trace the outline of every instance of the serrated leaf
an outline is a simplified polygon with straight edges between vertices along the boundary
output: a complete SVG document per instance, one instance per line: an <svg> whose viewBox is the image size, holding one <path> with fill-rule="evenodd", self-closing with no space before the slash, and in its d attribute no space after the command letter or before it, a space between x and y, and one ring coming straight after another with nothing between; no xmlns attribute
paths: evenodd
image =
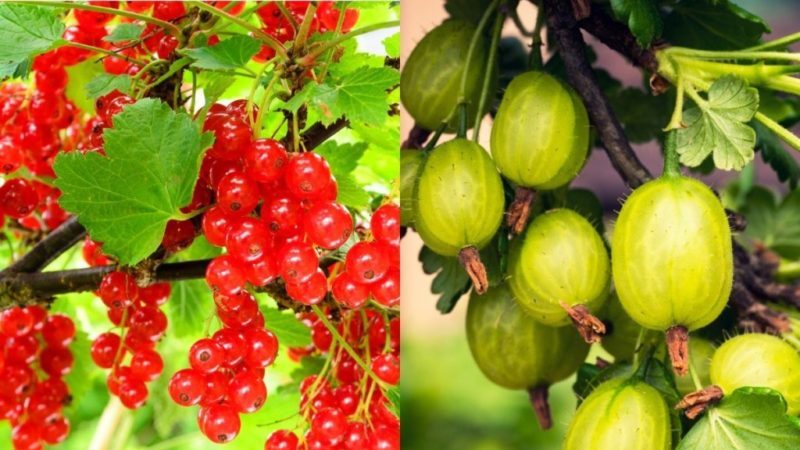
<svg viewBox="0 0 800 450"><path fill-rule="evenodd" d="M786 415L786 403L778 392L764 388L743 387L728 395L716 406L709 409L705 414L690 430L678 446L678 450L705 450L710 449L743 450L763 449L776 450L790 450L800 448L800 423L797 418Z"/></svg>
<svg viewBox="0 0 800 450"><path fill-rule="evenodd" d="M187 49L182 52L196 61L192 62L192 66L199 68L213 70L232 70L245 66L256 53L260 50L261 46L257 40L251 37L242 35L237 35L222 41L213 46Z"/></svg>
<svg viewBox="0 0 800 450"><path fill-rule="evenodd" d="M114 75L106 73L100 73L85 85L86 96L92 100L116 90L124 94L130 94L132 79L129 75Z"/></svg>
<svg viewBox="0 0 800 450"><path fill-rule="evenodd" d="M47 8L26 4L20 4L0 3L0 57L0 80L19 72L20 66L25 64L30 58L53 47L61 40L61 36L64 30L64 25L53 8Z"/></svg>
<svg viewBox="0 0 800 450"><path fill-rule="evenodd" d="M367 145L363 143L354 143L340 144L334 141L327 141L313 150L324 157L330 166L334 176L348 174L355 170L359 161L362 157L367 149Z"/></svg>
<svg viewBox="0 0 800 450"><path fill-rule="evenodd" d="M760 150L763 161L771 167L781 182L788 182L790 189L795 189L800 181L800 165L796 159L784 147L782 142L779 138L760 123L754 121L752 124L757 136L756 147Z"/></svg>
<svg viewBox="0 0 800 450"><path fill-rule="evenodd" d="M103 38L104 41L112 43L125 42L139 39L145 26L133 23L119 23L108 35Z"/></svg>
<svg viewBox="0 0 800 450"><path fill-rule="evenodd" d="M660 37L663 25L657 3L653 0L611 0L611 7L617 19L627 24L628 27L636 38L637 42L644 47L648 47L654 39Z"/></svg>
<svg viewBox="0 0 800 450"><path fill-rule="evenodd" d="M387 95L387 89L399 82L399 74L397 70L384 67L363 67L339 78L329 77L324 84L309 83L287 103L287 108L294 111L304 104L310 104L320 110L323 123L328 124L345 115L349 120L378 125L384 123L388 114Z"/></svg>
<svg viewBox="0 0 800 450"><path fill-rule="evenodd" d="M442 256L430 250L427 246L423 246L419 255L419 260L422 264L422 268L425 273L429 275L435 274L434 280L431 284L431 292L439 296L436 306L437 310L443 314L450 313L454 308L461 297L469 291L470 287L470 281L468 276L456 258L450 258Z"/></svg>
<svg viewBox="0 0 800 450"><path fill-rule="evenodd" d="M342 177L336 177L338 188L338 192L337 201L346 206L356 209L365 209L369 206L370 200L370 195L364 189L364 187L359 184L352 175L346 175Z"/></svg>
<svg viewBox="0 0 800 450"><path fill-rule="evenodd" d="M776 252L785 258L792 259L800 258L800 189L796 189L787 195L779 204L772 192L760 187L754 187L748 194L744 205L739 211L746 217L748 225L743 234L746 238L759 243Z"/></svg>
<svg viewBox="0 0 800 450"><path fill-rule="evenodd" d="M631 142L642 143L650 141L662 135L664 124L668 122L674 100L673 96L667 94L655 96L637 88L629 87L620 89L615 87L606 92L613 109L623 126L626 135Z"/></svg>
<svg viewBox="0 0 800 450"><path fill-rule="evenodd" d="M386 51L386 53L389 57L396 58L400 56L400 33L396 33L388 37L383 40L383 44Z"/></svg>
<svg viewBox="0 0 800 450"><path fill-rule="evenodd" d="M763 34L771 31L768 24L761 18L747 11L728 0L683 0L673 5L671 13L665 18L664 31L664 37L670 44L693 48L713 50L734 50L744 48L758 44Z"/></svg>
<svg viewBox="0 0 800 450"><path fill-rule="evenodd" d="M688 127L678 130L677 149L682 164L692 167L699 166L708 155L712 154L716 168L724 170L740 170L754 158L755 132L748 124L758 108L758 91L750 87L742 80L734 76L726 76L716 80L709 89L706 102L686 110L683 114L683 122Z"/></svg>
<svg viewBox="0 0 800 450"><path fill-rule="evenodd" d="M144 99L127 107L113 119L113 126L105 130L104 137L106 157L96 152L83 154L76 152L58 154L54 164L56 175L55 185L63 192L59 202L63 208L78 216L79 222L85 226L93 238L104 243L104 252L114 256L123 264L133 264L149 256L160 244L167 221L184 217L179 209L190 202L202 159L203 151L211 145L214 136L209 133L201 134L201 127L186 114L174 112L166 104L154 99Z"/></svg>
<svg viewBox="0 0 800 450"><path fill-rule="evenodd" d="M312 343L309 327L305 325L297 319L292 311L282 311L273 307L262 307L261 310L265 319L265 327L273 332L277 337L280 344L290 347L304 347Z"/></svg>

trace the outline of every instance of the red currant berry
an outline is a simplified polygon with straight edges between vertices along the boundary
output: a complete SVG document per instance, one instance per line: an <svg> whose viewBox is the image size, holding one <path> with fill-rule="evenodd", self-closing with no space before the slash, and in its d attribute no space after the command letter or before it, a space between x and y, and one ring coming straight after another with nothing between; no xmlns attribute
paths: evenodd
<svg viewBox="0 0 800 450"><path fill-rule="evenodd" d="M400 238L400 210L399 206L393 203L389 203L382 206L375 211L371 219L371 230L374 237L378 240L387 242L394 245L399 244Z"/></svg>
<svg viewBox="0 0 800 450"><path fill-rule="evenodd" d="M148 390L145 382L135 376L131 376L121 383L119 387L119 397L122 404L129 409L136 409L144 405L148 396Z"/></svg>
<svg viewBox="0 0 800 450"><path fill-rule="evenodd" d="M299 439L293 432L286 430L279 430L272 433L266 441L264 449L267 450L297 450L299 445Z"/></svg>
<svg viewBox="0 0 800 450"><path fill-rule="evenodd" d="M213 259L209 264L206 271L206 280L209 285L214 291L222 294L231 296L240 293L246 281L244 272L234 258L229 255L222 255Z"/></svg>
<svg viewBox="0 0 800 450"><path fill-rule="evenodd" d="M26 308L14 307L4 311L0 317L0 330L4 335L9 337L26 335L32 331L34 326L34 318Z"/></svg>
<svg viewBox="0 0 800 450"><path fill-rule="evenodd" d="M234 366L240 363L243 359L247 351L248 343L244 340L239 332L232 329L223 328L214 333L213 339L224 351L224 361L227 366Z"/></svg>
<svg viewBox="0 0 800 450"><path fill-rule="evenodd" d="M163 370L164 366L163 360L157 351L147 349L142 349L133 354L131 362L131 369L134 375L144 381L152 381L159 377Z"/></svg>
<svg viewBox="0 0 800 450"><path fill-rule="evenodd" d="M245 364L252 369L264 368L272 364L277 354L278 348L278 341L274 334L270 331L262 328L249 328L243 331L243 336L248 345L248 349L244 359Z"/></svg>
<svg viewBox="0 0 800 450"><path fill-rule="evenodd" d="M391 385L397 385L400 379L400 360L394 355L390 353L380 355L373 358L371 364L371 370L378 378Z"/></svg>
<svg viewBox="0 0 800 450"><path fill-rule="evenodd" d="M40 366L44 372L53 377L60 377L66 375L70 371L74 361L72 353L68 349L60 347L46 347L40 355Z"/></svg>
<svg viewBox="0 0 800 450"><path fill-rule="evenodd" d="M32 421L28 421L17 424L12 430L11 440L15 450L41 450L42 448L40 441L41 437L41 426Z"/></svg>
<svg viewBox="0 0 800 450"><path fill-rule="evenodd" d="M207 210L203 216L202 225L203 232L207 240L213 245L220 247L225 246L225 239L234 217L225 211L222 207L215 205Z"/></svg>
<svg viewBox="0 0 800 450"><path fill-rule="evenodd" d="M361 308L368 301L370 292L368 285L356 282L347 272L341 272L332 283L331 291L335 300L344 306L354 309Z"/></svg>
<svg viewBox="0 0 800 450"><path fill-rule="evenodd" d="M217 187L217 198L218 204L226 213L241 216L247 215L255 209L260 197L260 193L257 184L247 176L240 172L231 172L223 177L220 181Z"/></svg>
<svg viewBox="0 0 800 450"><path fill-rule="evenodd" d="M116 271L110 273L103 278L99 288L99 294L104 304L110 308L121 309L131 305L138 294L138 288L133 277L125 272Z"/></svg>
<svg viewBox="0 0 800 450"><path fill-rule="evenodd" d="M229 253L241 261L251 263L254 261L264 258L272 245L271 236L267 228L258 220L252 217L243 217L233 222L228 231L225 245Z"/></svg>
<svg viewBox="0 0 800 450"><path fill-rule="evenodd" d="M233 407L240 413L252 413L260 409L267 399L267 389L262 377L252 371L246 370L237 374L230 382L228 390L228 396Z"/></svg>
<svg viewBox="0 0 800 450"><path fill-rule="evenodd" d="M284 281L291 284L301 283L308 280L317 270L319 263L318 255L311 245L303 243L295 243L285 245L281 248L278 255L279 262L279 272Z"/></svg>
<svg viewBox="0 0 800 450"><path fill-rule="evenodd" d="M264 286L274 281L278 275L278 269L275 259L270 255L264 255L261 259L256 260L245 266L245 273L248 282L255 286Z"/></svg>
<svg viewBox="0 0 800 450"><path fill-rule="evenodd" d="M154 18L166 21L172 21L182 17L186 14L185 6L182 1L172 1L168 2L150 2L156 4L152 13Z"/></svg>
<svg viewBox="0 0 800 450"><path fill-rule="evenodd" d="M175 373L170 380L168 387L169 394L175 403L184 406L191 406L200 402L206 387L206 381L203 373L192 369L184 369Z"/></svg>
<svg viewBox="0 0 800 450"><path fill-rule="evenodd" d="M232 406L221 404L204 408L198 413L202 420L200 420L200 429L213 443L226 443L231 441L238 435L241 425L239 415Z"/></svg>
<svg viewBox="0 0 800 450"><path fill-rule="evenodd" d="M223 402L226 398L228 394L229 375L228 375L222 371L217 371L205 374L205 389L200 404L203 406L209 406Z"/></svg>
<svg viewBox="0 0 800 450"><path fill-rule="evenodd" d="M388 270L390 265L389 259L382 249L382 248L371 242L358 242L349 250L346 257L345 268L346 272L351 276L354 281L361 283L371 283L381 279Z"/></svg>
<svg viewBox="0 0 800 450"><path fill-rule="evenodd" d="M29 215L35 208L39 201L39 197L34 187L27 180L19 178L8 180L0 187L0 204L4 213L11 217L19 219Z"/></svg>
<svg viewBox="0 0 800 450"><path fill-rule="evenodd" d="M328 329L322 321L318 321L312 326L311 335L312 341L315 347L321 352L326 352L329 350L333 340L333 335Z"/></svg>
<svg viewBox="0 0 800 450"><path fill-rule="evenodd" d="M120 347L121 341L120 337L116 333L107 332L98 336L92 344L90 353L93 360L98 367L107 369L112 367Z"/></svg>
<svg viewBox="0 0 800 450"><path fill-rule="evenodd" d="M42 328L42 336L47 345L57 347L66 347L71 343L75 335L75 326L72 320L68 317L62 314L53 314L47 318Z"/></svg>
<svg viewBox="0 0 800 450"><path fill-rule="evenodd" d="M334 202L321 202L312 206L305 217L305 230L310 240L316 245L323 248L332 250L338 248L346 242L352 234L353 226L353 220L350 214L344 206Z"/></svg>
<svg viewBox="0 0 800 450"><path fill-rule="evenodd" d="M46 443L50 445L55 445L64 441L68 435L70 430L69 420L62 416L60 416L44 424L41 433L41 439Z"/></svg>
<svg viewBox="0 0 800 450"><path fill-rule="evenodd" d="M369 285L372 296L377 303L387 307L392 307L397 305L400 301L400 274L399 269L395 267L391 267L383 277L376 282Z"/></svg>
<svg viewBox="0 0 800 450"><path fill-rule="evenodd" d="M261 214L262 220L273 233L281 235L285 235L293 232L297 230L301 220L301 209L297 201L287 195L279 194L262 205Z"/></svg>
<svg viewBox="0 0 800 450"><path fill-rule="evenodd" d="M160 306L166 303L171 293L171 287L169 283L156 283L143 288L139 288L138 299L146 305L153 306Z"/></svg>
<svg viewBox="0 0 800 450"><path fill-rule="evenodd" d="M245 155L245 165L248 175L255 180L262 183L269 183L278 180L281 176L289 158L285 149L281 143L272 139L257 139L250 144L247 149Z"/></svg>
<svg viewBox="0 0 800 450"><path fill-rule="evenodd" d="M323 192L330 182L331 178L331 173L328 164L323 157L315 153L308 152L296 155L289 160L286 166L285 173L285 177L286 185L292 195L301 198L313 199Z"/></svg>
<svg viewBox="0 0 800 450"><path fill-rule="evenodd" d="M340 409L331 407L319 409L312 417L311 422L311 429L320 437L326 441L336 443L342 440L347 428L347 422L346 418Z"/></svg>
<svg viewBox="0 0 800 450"><path fill-rule="evenodd" d="M162 244L167 251L171 253L175 253L190 246L196 235L196 231L194 226L191 221L180 221L170 220L167 224L164 235L162 239Z"/></svg>
<svg viewBox="0 0 800 450"><path fill-rule="evenodd" d="M214 339L204 338L194 343L190 349L189 356L190 365L196 370L207 373L217 370L225 361L225 351Z"/></svg>

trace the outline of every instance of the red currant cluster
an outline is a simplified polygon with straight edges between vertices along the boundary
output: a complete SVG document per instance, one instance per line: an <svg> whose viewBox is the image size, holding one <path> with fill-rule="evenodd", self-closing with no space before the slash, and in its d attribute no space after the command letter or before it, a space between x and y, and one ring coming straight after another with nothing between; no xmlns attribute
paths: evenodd
<svg viewBox="0 0 800 450"><path fill-rule="evenodd" d="M68 420L62 415L62 408L71 401L68 388L62 379L72 368L73 356L68 347L75 335L75 327L71 319L61 314L48 314L46 310L38 306L8 308L0 314L0 337L4 343L2 356L0 356L0 397L0 420L9 420L13 427L12 442L15 450L41 450L44 444L58 444L66 438L70 427Z"/></svg>
<svg viewBox="0 0 800 450"><path fill-rule="evenodd" d="M346 346L335 340L331 329L332 313L324 320L312 314L303 315L304 322L311 328L313 345L308 348L289 350L294 359L314 354L321 354L333 359L329 370L306 378L301 384L301 414L308 426L302 438L304 445L300 445L301 439L293 431L285 429L274 432L265 443L265 450L326 449L358 450L367 449L399 449L399 419L390 409L384 390L399 383L400 327L399 317L388 321L378 312L369 309L362 311L344 311L335 330L346 341ZM367 372L365 361L372 361Z"/></svg>
<svg viewBox="0 0 800 450"><path fill-rule="evenodd" d="M350 308L361 308L371 298L380 305L387 307L399 306L400 298L399 244L400 240L400 209L395 203L387 203L376 210L371 218L370 225L372 240L359 242L352 246L347 253L343 271L337 275L332 284L331 290L335 300L344 306Z"/></svg>
<svg viewBox="0 0 800 450"><path fill-rule="evenodd" d="M274 1L270 1L256 11L263 24L262 31L271 36L281 43L285 43L295 38L295 29L287 16ZM310 25L309 33L321 33L336 30L341 12L334 2L330 1L318 2L316 11ZM284 3L285 8L292 17L296 23L302 23L311 1L292 1ZM351 30L358 20L359 14L357 9L345 9L341 31L345 33ZM265 44L253 59L259 62L264 62L275 56L275 50Z"/></svg>
<svg viewBox="0 0 800 450"><path fill-rule="evenodd" d="M176 403L183 406L201 405L197 417L199 429L214 443L223 443L231 441L238 435L241 425L239 415L257 412L267 400L267 389L264 381L265 369L275 361L278 350L278 340L272 332L264 328L264 319L254 298L247 291L230 296L215 294L215 301L218 307L218 314L223 326L210 337L201 339L194 343L189 352L190 368L180 370L173 375L169 384L169 394Z"/></svg>
<svg viewBox="0 0 800 450"><path fill-rule="evenodd" d="M158 283L145 287L138 287L133 277L126 272L114 271L104 277L97 293L108 309L107 313L111 322L119 328L119 332L107 332L100 335L93 342L91 348L91 357L97 366L106 369L111 369L107 379L107 385L110 393L119 397L123 405L132 409L141 407L148 398L148 389L146 383L155 380L163 372L163 360L155 348L156 344L165 333L167 326L167 318L160 308L168 299L170 292L170 285L166 283Z"/></svg>

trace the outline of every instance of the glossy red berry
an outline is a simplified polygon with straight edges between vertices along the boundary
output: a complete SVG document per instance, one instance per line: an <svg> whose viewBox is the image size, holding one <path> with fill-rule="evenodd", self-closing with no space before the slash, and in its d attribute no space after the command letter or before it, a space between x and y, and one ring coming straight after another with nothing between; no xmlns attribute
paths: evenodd
<svg viewBox="0 0 800 450"><path fill-rule="evenodd" d="M19 178L8 180L0 187L0 207L5 214L11 217L19 219L29 215L35 208L39 201L39 196L34 188L29 181Z"/></svg>
<svg viewBox="0 0 800 450"><path fill-rule="evenodd" d="M204 214L202 222L202 227L203 233L208 241L213 245L220 247L224 246L227 233L235 217L224 210L221 206L215 205L207 210Z"/></svg>
<svg viewBox="0 0 800 450"><path fill-rule="evenodd" d="M331 333L322 321L317 321L313 326L311 330L311 336L314 346L321 352L328 352L333 341L333 337Z"/></svg>
<svg viewBox="0 0 800 450"><path fill-rule="evenodd" d="M369 285L370 291L374 300L383 306L390 307L396 306L400 301L400 270L396 267L391 267L381 279L376 282Z"/></svg>
<svg viewBox="0 0 800 450"><path fill-rule="evenodd" d="M194 240L196 235L196 231L194 226L191 221L180 221L170 220L167 224L164 235L162 239L162 244L167 251L171 253L177 252L185 248L189 247Z"/></svg>
<svg viewBox="0 0 800 450"><path fill-rule="evenodd" d="M284 194L278 194L267 201L262 205L261 212L262 220L272 233L279 235L285 235L296 231L301 221L302 213L299 203L288 195Z"/></svg>
<svg viewBox="0 0 800 450"><path fill-rule="evenodd" d="M212 442L219 443L226 443L231 441L238 435L241 425L240 419L238 414L232 406L223 404L202 408L198 417L202 417L199 421L201 430Z"/></svg>
<svg viewBox="0 0 800 450"><path fill-rule="evenodd" d="M68 317L62 314L55 314L48 316L42 327L42 336L47 345L57 347L66 347L71 343L75 335L75 326L72 320Z"/></svg>
<svg viewBox="0 0 800 450"><path fill-rule="evenodd" d="M205 374L205 388L200 402L201 406L209 406L223 402L226 398L228 394L229 375L228 375L222 371L217 371Z"/></svg>
<svg viewBox="0 0 800 450"><path fill-rule="evenodd" d="M323 192L331 181L331 173L328 164L323 157L315 153L309 152L296 155L289 160L285 169L285 179L286 185L291 194L299 198L313 199Z"/></svg>
<svg viewBox="0 0 800 450"><path fill-rule="evenodd" d="M234 295L240 293L246 281L244 273L239 263L237 263L233 257L229 255L222 255L213 259L209 264L206 271L206 280L210 287L216 292L226 295Z"/></svg>
<svg viewBox="0 0 800 450"><path fill-rule="evenodd" d="M226 366L234 366L241 362L247 352L248 343L243 338L239 331L223 328L214 333L213 340L224 350L224 361Z"/></svg>
<svg viewBox="0 0 800 450"><path fill-rule="evenodd" d="M34 325L34 318L27 309L19 307L13 307L2 312L0 316L0 331L6 336L22 336L32 332Z"/></svg>
<svg viewBox="0 0 800 450"><path fill-rule="evenodd" d="M184 369L175 373L169 381L168 390L171 397L176 403L182 406L191 406L200 402L206 387L206 381L203 373L192 369Z"/></svg>
<svg viewBox="0 0 800 450"><path fill-rule="evenodd" d="M360 308L368 301L370 293L369 285L357 282L346 272L341 272L332 283L331 291L335 300L344 306L354 309Z"/></svg>
<svg viewBox="0 0 800 450"><path fill-rule="evenodd" d="M192 345L189 352L189 359L191 367L198 371L208 373L216 370L225 362L225 350L214 340L209 338L205 338L199 340Z"/></svg>
<svg viewBox="0 0 800 450"><path fill-rule="evenodd" d="M377 281L383 277L388 270L390 265L390 260L381 247L372 242L358 242L349 250L346 257L345 268L354 281L361 283L371 283Z"/></svg>
<svg viewBox="0 0 800 450"><path fill-rule="evenodd" d="M311 423L311 429L321 438L326 441L335 443L340 441L344 436L347 429L347 422L346 418L339 408L327 407L319 410L312 416Z"/></svg>
<svg viewBox="0 0 800 450"><path fill-rule="evenodd" d="M116 271L110 273L104 277L100 285L98 293L104 304L110 308L120 309L131 305L138 294L138 288L133 277L125 272Z"/></svg>
<svg viewBox="0 0 800 450"><path fill-rule="evenodd" d="M279 264L279 272L282 278L288 283L294 284L301 283L308 280L317 270L319 263L318 255L310 244L298 243L289 244L282 246L278 254Z"/></svg>
<svg viewBox="0 0 800 450"><path fill-rule="evenodd" d="M255 286L264 286L274 281L278 275L278 269L276 260L271 254L267 254L259 259L251 262L245 266L245 274L248 282Z"/></svg>
<svg viewBox="0 0 800 450"><path fill-rule="evenodd" d="M375 211L371 219L371 229L373 236L376 240L385 241L394 245L398 244L400 240L400 210L399 206L393 203L389 203L382 206Z"/></svg>
<svg viewBox="0 0 800 450"><path fill-rule="evenodd" d="M258 203L260 197L260 193L258 187L254 181L241 172L231 172L223 177L220 181L217 187L217 197L218 205L228 214L243 216L248 214L254 210Z"/></svg>
<svg viewBox="0 0 800 450"><path fill-rule="evenodd" d="M320 202L312 206L305 217L305 230L310 240L316 245L323 248L332 250L338 248L346 242L352 234L353 228L353 220L350 214L344 206L334 202Z"/></svg>
<svg viewBox="0 0 800 450"><path fill-rule="evenodd" d="M240 261L251 263L265 257L272 246L272 237L265 225L254 217L244 217L232 222L226 237L225 245L229 253Z"/></svg>
<svg viewBox="0 0 800 450"><path fill-rule="evenodd" d="M257 139L250 144L247 149L245 155L245 165L248 175L253 179L262 183L269 183L280 179L289 157L283 145L278 141L271 139Z"/></svg>
<svg viewBox="0 0 800 450"><path fill-rule="evenodd" d="M247 352L243 360L247 366L255 369L264 368L271 365L277 355L278 347L278 341L274 334L270 331L262 328L249 328L243 331L243 337L248 344Z"/></svg>
<svg viewBox="0 0 800 450"><path fill-rule="evenodd" d="M41 435L41 426L33 421L27 421L18 424L12 428L11 440L15 450L28 450L41 449L42 447L40 443Z"/></svg>
<svg viewBox="0 0 800 450"><path fill-rule="evenodd" d="M135 376L131 376L121 383L119 387L119 396L120 400L124 406L130 409L136 409L144 405L148 396L148 390L145 382Z"/></svg>
<svg viewBox="0 0 800 450"><path fill-rule="evenodd" d="M292 432L288 430L279 430L272 433L267 440L265 444L264 450L297 450L299 443L298 437Z"/></svg>
<svg viewBox="0 0 800 450"><path fill-rule="evenodd" d="M74 361L72 353L68 349L60 347L46 347L39 356L40 366L44 372L53 377L61 377L70 372Z"/></svg>
<svg viewBox="0 0 800 450"><path fill-rule="evenodd" d="M245 370L239 373L230 380L228 396L233 407L240 413L252 413L260 409L267 399L267 389L262 377L252 371Z"/></svg>
<svg viewBox="0 0 800 450"><path fill-rule="evenodd" d="M114 333L108 332L98 336L92 344L91 349L91 356L96 365L101 368L111 368L114 363L121 344L120 336Z"/></svg>
<svg viewBox="0 0 800 450"><path fill-rule="evenodd" d="M159 377L163 370L164 366L163 360L158 352L148 349L142 349L133 354L131 361L131 369L134 375L144 381L152 381Z"/></svg>
<svg viewBox="0 0 800 450"><path fill-rule="evenodd" d="M171 287L169 283L155 283L143 288L139 288L138 297L139 300L146 305L153 306L161 306L167 301L171 293Z"/></svg>
<svg viewBox="0 0 800 450"><path fill-rule="evenodd" d="M397 385L400 379L400 361L394 354L389 353L374 357L371 363L371 370L378 378L391 385Z"/></svg>
<svg viewBox="0 0 800 450"><path fill-rule="evenodd" d="M286 289L288 294L293 300L306 305L313 305L321 302L325 297L328 291L328 287L327 278L321 269L317 269L315 273L302 282L296 283L287 282Z"/></svg>
<svg viewBox="0 0 800 450"><path fill-rule="evenodd" d="M68 435L70 430L70 425L69 420L62 416L58 416L44 424L41 431L41 439L46 443L50 445L55 445L64 441Z"/></svg>

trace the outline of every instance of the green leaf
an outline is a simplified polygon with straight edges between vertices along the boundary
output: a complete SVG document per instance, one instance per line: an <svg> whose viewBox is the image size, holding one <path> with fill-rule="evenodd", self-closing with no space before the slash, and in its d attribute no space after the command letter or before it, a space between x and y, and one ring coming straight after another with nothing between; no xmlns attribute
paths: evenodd
<svg viewBox="0 0 800 450"><path fill-rule="evenodd" d="M644 47L648 47L654 39L660 37L663 25L657 4L654 0L611 0L611 7L617 19L627 24L628 27L636 38L637 42Z"/></svg>
<svg viewBox="0 0 800 450"><path fill-rule="evenodd" d="M614 363L602 369L593 364L585 363L578 370L576 379L572 387L573 390L576 395L579 404L589 396L594 389L604 382L611 379L625 376L629 376L633 373L633 369L628 363Z"/></svg>
<svg viewBox="0 0 800 450"><path fill-rule="evenodd" d="M61 40L61 36L64 30L64 25L54 9L25 4L0 3L0 57L0 79L13 75L32 57L53 47Z"/></svg>
<svg viewBox="0 0 800 450"><path fill-rule="evenodd" d="M211 145L214 136L209 133L201 134L200 125L194 122L187 114L174 112L166 105L155 99L144 99L127 107L113 119L113 126L105 130L104 137L106 157L97 152L83 154L76 152L59 154L53 166L57 176L55 184L62 192L60 203L62 207L74 214L96 240L104 242L104 252L114 256L123 264L133 264L149 256L160 244L168 220L186 218L179 210L190 202L202 159L203 151Z"/></svg>
<svg viewBox="0 0 800 450"><path fill-rule="evenodd" d="M103 40L112 43L131 41L139 39L144 28L144 26L133 23L121 23L114 28L111 33L104 37Z"/></svg>
<svg viewBox="0 0 800 450"><path fill-rule="evenodd" d="M338 188L338 192L337 201L346 206L359 210L368 208L370 201L370 194L364 190L364 187L359 184L352 175L346 175L342 177L336 177Z"/></svg>
<svg viewBox="0 0 800 450"><path fill-rule="evenodd" d="M65 89L65 96L77 106L83 113L93 114L95 110L95 104L94 99L87 96L87 90L86 86L96 77L105 73L102 64L98 64L96 59L90 58L88 60L66 67L68 82Z"/></svg>
<svg viewBox="0 0 800 450"><path fill-rule="evenodd" d="M258 41L252 37L241 35L237 35L225 40L224 40L213 46L196 48L185 50L182 52L196 61L191 65L198 68L213 70L231 70L240 68L246 65L253 56L259 51L261 47Z"/></svg>
<svg viewBox="0 0 800 450"><path fill-rule="evenodd" d="M670 44L694 48L713 50L732 50L744 48L755 45L759 42L762 35L771 31L768 24L761 18L752 14L728 0L682 0L674 5L670 14L665 18L664 31L664 37Z"/></svg>
<svg viewBox="0 0 800 450"><path fill-rule="evenodd" d="M764 188L756 186L748 193L745 204L739 211L746 217L748 225L743 234L750 240L762 244L786 258L791 259L800 258L800 188L789 193L779 204L772 192Z"/></svg>
<svg viewBox="0 0 800 450"><path fill-rule="evenodd" d="M282 311L273 307L262 307L261 310L265 319L265 327L270 330L277 336L279 343L288 347L304 347L312 343L309 327L300 322L292 311Z"/></svg>
<svg viewBox="0 0 800 450"><path fill-rule="evenodd" d="M114 75L106 73L100 73L85 85L86 96L92 100L116 90L124 94L131 94L132 77L128 75Z"/></svg>
<svg viewBox="0 0 800 450"><path fill-rule="evenodd" d="M706 413L691 429L680 443L677 450L705 450L710 449L743 450L763 449L776 450L790 450L800 448L800 425L797 418L786 415L786 403L778 392L765 388L744 387L738 389L723 399L718 406L710 408Z"/></svg>
<svg viewBox="0 0 800 450"><path fill-rule="evenodd" d="M70 344L69 349L73 356L74 360L70 373L66 375L65 380L70 389L70 393L73 398L79 398L86 392L91 385L89 381L94 367L93 363L90 359L90 352L91 342L85 332L78 330L72 343Z"/></svg>
<svg viewBox="0 0 800 450"><path fill-rule="evenodd" d="M674 100L674 96L667 94L656 96L637 88L629 87L620 89L612 88L607 94L612 107L623 126L627 137L631 142L642 143L650 141L659 137L663 134L663 127L668 122Z"/></svg>
<svg viewBox="0 0 800 450"><path fill-rule="evenodd" d="M760 150L763 161L771 167L781 182L788 182L790 188L795 189L800 181L800 165L793 155L784 148L783 143L779 138L760 123L754 121L752 124L757 136L756 147Z"/></svg>
<svg viewBox="0 0 800 450"><path fill-rule="evenodd" d="M288 109L295 111L304 104L310 104L320 110L323 123L328 124L345 115L349 120L378 125L385 122L389 109L387 103L387 90L399 82L399 74L397 70L385 67L363 67L339 78L329 77L324 84L309 83L286 104Z"/></svg>
<svg viewBox="0 0 800 450"><path fill-rule="evenodd" d="M714 82L707 94L708 98L706 102L686 110L683 114L683 121L688 127L678 131L678 151L681 163L691 167L699 166L709 154L713 154L714 163L717 168L725 170L740 170L754 158L755 132L748 124L758 108L758 91L746 85L744 81L734 76L725 76Z"/></svg>
<svg viewBox="0 0 800 450"><path fill-rule="evenodd" d="M468 276L456 258L450 258L442 256L430 250L427 246L423 246L419 255L419 260L422 264L422 268L425 273L429 275L436 274L431 285L431 292L440 296L435 307L443 314L450 313L454 308L461 297L469 291L471 284Z"/></svg>
<svg viewBox="0 0 800 450"><path fill-rule="evenodd" d="M353 174L368 146L364 143L346 144L339 144L334 141L328 141L315 149L316 152L325 157L331 167L331 171L338 183L338 201L347 206L358 209L364 209L368 207L370 200L370 196L365 190L364 186L357 181Z"/></svg>
<svg viewBox="0 0 800 450"><path fill-rule="evenodd" d="M383 44L385 49L388 56L394 58L398 58L400 55L400 33L396 33L383 40Z"/></svg>
<svg viewBox="0 0 800 450"><path fill-rule="evenodd" d="M171 292L167 308L171 333L178 337L197 336L203 331L203 325L214 312L212 295L210 289L204 280L185 280L172 283Z"/></svg>
<svg viewBox="0 0 800 450"><path fill-rule="evenodd" d="M385 394L390 401L390 409L395 415L399 417L400 415L401 399L401 395L399 387L394 387L387 390Z"/></svg>

